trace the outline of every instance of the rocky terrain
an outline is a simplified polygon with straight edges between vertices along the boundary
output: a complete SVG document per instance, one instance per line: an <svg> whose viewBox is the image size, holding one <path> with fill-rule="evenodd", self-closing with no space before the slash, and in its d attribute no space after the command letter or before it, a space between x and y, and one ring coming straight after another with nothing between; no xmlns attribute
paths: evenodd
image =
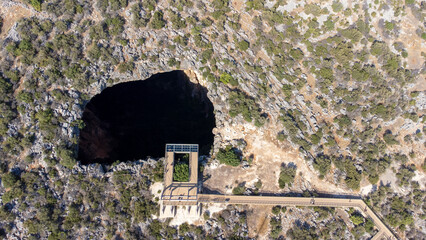
<svg viewBox="0 0 426 240"><path fill-rule="evenodd" d="M375 231L369 222L352 209L310 209L298 208L261 210L236 205L210 215L208 206L199 223L175 225L157 219L158 205L149 188L151 184L162 180L162 160L150 159L124 163L83 165L76 160L80 130L84 127L82 114L88 101L107 87L124 82L146 79L154 74L180 69L185 71L191 80L207 88L209 100L213 103L216 120L215 137L211 155L203 157L203 186L206 191L240 194L276 193L309 196L321 194L360 195L401 239L424 239L426 235L425 216L425 133L424 118L426 106L425 55L425 3L418 0L317 1L199 0L156 1L108 0L2 0L0 4L0 139L1 173L0 236L10 239L62 239L87 238L102 239L179 238L277 238L281 236L293 239L342 237L369 239ZM225 165L234 153L240 161L237 166Z"/></svg>

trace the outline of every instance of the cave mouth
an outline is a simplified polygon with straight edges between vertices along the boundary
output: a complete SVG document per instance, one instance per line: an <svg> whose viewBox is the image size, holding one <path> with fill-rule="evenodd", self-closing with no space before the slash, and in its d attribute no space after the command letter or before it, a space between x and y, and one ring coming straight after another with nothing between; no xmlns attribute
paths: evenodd
<svg viewBox="0 0 426 240"><path fill-rule="evenodd" d="M207 89L201 85L193 83L183 71L174 71L156 74L145 80L121 83L107 88L90 100L84 110L82 119L86 125L80 132L78 158L82 164L89 164L93 163L110 164L116 161L130 161L151 157L155 158L164 157L166 143L199 144L199 150L201 155L209 154L214 138L212 131L215 126L215 119L213 111L213 105L207 96Z"/></svg>

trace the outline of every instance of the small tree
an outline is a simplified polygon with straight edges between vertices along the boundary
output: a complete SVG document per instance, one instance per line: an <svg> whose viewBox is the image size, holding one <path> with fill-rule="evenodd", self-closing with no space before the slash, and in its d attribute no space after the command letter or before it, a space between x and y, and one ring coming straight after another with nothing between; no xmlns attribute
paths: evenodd
<svg viewBox="0 0 426 240"><path fill-rule="evenodd" d="M220 149L216 156L216 159L218 159L220 163L221 163L232 166L237 166L240 164L240 160L238 155L235 152L229 144L225 149Z"/></svg>
<svg viewBox="0 0 426 240"><path fill-rule="evenodd" d="M18 181L18 177L14 174L10 172L9 172L5 174L1 177L1 179L2 183L5 188L7 188L11 187Z"/></svg>
<svg viewBox="0 0 426 240"><path fill-rule="evenodd" d="M76 163L76 161L71 150L67 149L59 149L60 164L70 169L72 169Z"/></svg>
<svg viewBox="0 0 426 240"><path fill-rule="evenodd" d="M287 165L284 164L281 168L281 170L278 182L280 188L284 188L286 185L287 184L292 184L294 180L296 172L296 167L291 166Z"/></svg>
<svg viewBox="0 0 426 240"><path fill-rule="evenodd" d="M163 13L160 11L156 11L154 14L152 19L151 20L151 24L150 24L153 29L160 29L166 26L166 22L163 18Z"/></svg>
<svg viewBox="0 0 426 240"><path fill-rule="evenodd" d="M247 40L243 40L238 42L238 46L241 51L246 51L249 47L250 46L249 42L245 41Z"/></svg>
<svg viewBox="0 0 426 240"><path fill-rule="evenodd" d="M173 180L179 182L188 182L189 180L189 165L186 163L180 163L176 165L175 165L174 169Z"/></svg>
<svg viewBox="0 0 426 240"><path fill-rule="evenodd" d="M238 186L234 188L233 187L232 193L235 195L243 195L243 194L245 191L245 187L243 186Z"/></svg>

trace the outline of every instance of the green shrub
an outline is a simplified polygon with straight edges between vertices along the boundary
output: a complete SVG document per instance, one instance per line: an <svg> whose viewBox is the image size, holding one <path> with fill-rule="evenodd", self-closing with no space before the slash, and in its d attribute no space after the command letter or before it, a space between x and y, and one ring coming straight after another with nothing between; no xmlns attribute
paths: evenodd
<svg viewBox="0 0 426 240"><path fill-rule="evenodd" d="M238 81L229 74L227 73L222 73L219 80L223 83L226 84L231 84L232 86L236 86L238 85Z"/></svg>
<svg viewBox="0 0 426 240"><path fill-rule="evenodd" d="M13 186L19 179L16 175L11 172L7 172L9 173L4 174L1 177L1 181L3 185L5 188L9 188Z"/></svg>
<svg viewBox="0 0 426 240"><path fill-rule="evenodd" d="M174 166L173 181L182 182L188 182L189 180L189 165L186 163L179 163Z"/></svg>
<svg viewBox="0 0 426 240"><path fill-rule="evenodd" d="M45 110L41 110L36 113L35 118L39 121L39 125L42 130L45 130L49 128L52 124L52 119L54 118L53 113L53 112L51 109L47 109Z"/></svg>
<svg viewBox="0 0 426 240"><path fill-rule="evenodd" d="M186 27L187 25L185 19L182 18L179 14L172 11L169 12L170 17L170 21L172 22L173 29L181 29Z"/></svg>
<svg viewBox="0 0 426 240"><path fill-rule="evenodd" d="M348 187L355 190L359 189L360 185L361 177L361 173L358 172L354 164L349 160L345 160L345 171L347 175L345 179L345 182Z"/></svg>
<svg viewBox="0 0 426 240"><path fill-rule="evenodd" d="M411 180L415 175L414 171L416 170L415 166L413 165L402 165L396 175L399 180L399 185L402 186L407 186L410 184Z"/></svg>
<svg viewBox="0 0 426 240"><path fill-rule="evenodd" d="M228 145L225 149L220 149L218 153L216 155L216 159L218 159L220 163L232 166L238 166L240 163L240 159L232 147L233 146Z"/></svg>
<svg viewBox="0 0 426 240"><path fill-rule="evenodd" d="M245 40L240 41L238 42L238 46L241 51L246 51L250 46L249 42Z"/></svg>
<svg viewBox="0 0 426 240"><path fill-rule="evenodd" d="M41 11L41 8L42 0L31 0L31 4L35 10L40 11Z"/></svg>
<svg viewBox="0 0 426 240"><path fill-rule="evenodd" d="M151 20L150 25L153 29L160 29L166 26L166 22L163 18L163 12L159 11L156 11L153 16Z"/></svg>
<svg viewBox="0 0 426 240"><path fill-rule="evenodd" d="M314 163L313 165L315 169L319 170L321 176L325 176L328 172L330 170L331 164L331 160L328 156L321 154L314 159Z"/></svg>
<svg viewBox="0 0 426 240"><path fill-rule="evenodd" d="M58 150L58 154L60 158L60 164L70 169L72 169L76 163L76 161L74 157L74 155L72 151L68 149L61 148Z"/></svg>
<svg viewBox="0 0 426 240"><path fill-rule="evenodd" d="M392 145L399 144L399 142L400 141L396 140L396 136L394 136L390 130L388 130L384 133L383 137L384 141L389 145Z"/></svg>
<svg viewBox="0 0 426 240"><path fill-rule="evenodd" d="M281 211L281 207L279 206L274 206L272 209L272 213L275 215L279 215Z"/></svg>
<svg viewBox="0 0 426 240"><path fill-rule="evenodd" d="M106 23L108 27L108 32L113 36L117 36L121 34L124 30L125 19L120 16L119 16L112 18L108 18L106 19Z"/></svg>
<svg viewBox="0 0 426 240"><path fill-rule="evenodd" d="M235 195L243 195L245 191L245 187L243 186L238 186L234 188L233 187L232 193Z"/></svg>
<svg viewBox="0 0 426 240"><path fill-rule="evenodd" d="M362 33L356 29L354 28L350 29L345 29L341 31L342 36L343 36L348 39L349 39L354 43L355 43L359 42L362 37Z"/></svg>
<svg viewBox="0 0 426 240"><path fill-rule="evenodd" d="M337 13L338 12L340 12L343 8L343 4L337 1L334 1L332 5L332 7L333 11Z"/></svg>
<svg viewBox="0 0 426 240"><path fill-rule="evenodd" d="M350 219L354 225L359 225L364 223L364 218L361 214L356 211L355 212L351 214Z"/></svg>
<svg viewBox="0 0 426 240"><path fill-rule="evenodd" d="M281 171L279 177L278 183L280 188L284 188L288 183L291 187L291 185L294 181L294 180L296 173L296 167L294 166L287 165L283 164L282 168L281 166Z"/></svg>
<svg viewBox="0 0 426 240"><path fill-rule="evenodd" d="M321 7L313 3L309 4L306 4L304 7L306 15L307 14L312 14L316 17L318 17L321 13Z"/></svg>
<svg viewBox="0 0 426 240"><path fill-rule="evenodd" d="M127 62L123 62L118 65L118 71L121 73L132 72L134 68L134 63L133 61L129 61Z"/></svg>
<svg viewBox="0 0 426 240"><path fill-rule="evenodd" d="M338 123L338 124L341 130L342 129L346 128L350 126L351 126L352 122L350 118L346 115L342 115L333 119L334 122Z"/></svg>
<svg viewBox="0 0 426 240"><path fill-rule="evenodd" d="M255 121L256 126L262 126L265 120L263 116L261 114L260 109L256 103L254 99L249 97L243 93L239 91L232 91L229 96L228 100L230 105L229 115L232 117L235 117L241 114L246 122L251 122L254 117Z"/></svg>
<svg viewBox="0 0 426 240"><path fill-rule="evenodd" d="M305 54L301 51L303 50L301 50L297 48L298 49L291 49L290 51L290 55L295 61L299 61L303 59L304 55Z"/></svg>

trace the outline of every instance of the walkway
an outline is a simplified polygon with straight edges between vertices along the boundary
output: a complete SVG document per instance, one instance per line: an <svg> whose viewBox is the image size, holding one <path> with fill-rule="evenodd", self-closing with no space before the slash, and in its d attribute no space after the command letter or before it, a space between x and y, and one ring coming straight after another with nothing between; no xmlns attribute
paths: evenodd
<svg viewBox="0 0 426 240"><path fill-rule="evenodd" d="M216 203L239 204L266 205L296 206L304 206L335 207L356 207L372 220L379 231L371 240L384 239L397 239L390 230L371 209L367 206L363 200L359 199L330 198L318 198L296 197L259 196L231 195L198 194L198 203Z"/></svg>

